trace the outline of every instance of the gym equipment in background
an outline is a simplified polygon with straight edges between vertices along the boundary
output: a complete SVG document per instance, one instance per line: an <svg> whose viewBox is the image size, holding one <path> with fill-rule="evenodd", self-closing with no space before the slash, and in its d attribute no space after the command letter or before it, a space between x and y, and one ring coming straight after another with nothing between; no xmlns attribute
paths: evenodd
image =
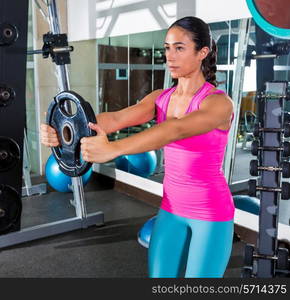
<svg viewBox="0 0 290 300"><path fill-rule="evenodd" d="M153 216L145 222L141 229L139 230L137 238L139 244L148 249L150 240L153 227L155 223L156 219L157 216Z"/></svg>
<svg viewBox="0 0 290 300"><path fill-rule="evenodd" d="M233 197L235 208L251 213L257 215L259 215L260 205L260 201L259 199L255 197L251 197L247 195L235 195Z"/></svg>
<svg viewBox="0 0 290 300"><path fill-rule="evenodd" d="M0 36L0 59L3 63L1 67L3 71L0 75L0 103L6 103L2 106L10 109L11 114L6 111L0 119L0 136L3 136L2 130L10 128L12 134L8 135L18 144L20 151L20 160L18 166L19 173L7 172L3 178L11 182L18 187L17 192L20 198L21 193L22 179L22 160L23 136L25 120L25 101L21 101L25 98L25 76L26 66L27 44L26 38L27 34L28 8L28 0L16 1L18 0L3 0L0 7L5 7L5 11L1 10L2 16L6 15L6 21L17 24L17 36L14 50L13 39L7 38L7 41ZM17 232L8 233L0 237L0 248L5 247L50 236L88 227L94 225L104 225L104 213L100 211L88 214L86 209L82 179L81 177L72 177L72 185L74 200L70 202L75 206L75 216L55 222L33 226ZM60 28L58 19L56 1L52 0L41 1L42 5L46 5L47 12L44 11L42 6L35 0L36 3L45 17L49 24L51 35L44 36L44 47L49 46L49 50L43 49L52 56L53 63L55 61L58 78L58 82L60 91L69 91L69 83L67 63L70 63L69 55L73 48L67 46L67 42L66 35L60 34ZM0 30L0 35L6 33L10 36L15 36L15 26L7 28L7 31ZM3 46L9 43L13 43L9 45L9 55L4 59L2 53ZM71 113L72 111L68 101L65 101L65 111ZM9 89L4 90L1 85L2 83L7 85ZM16 97L7 104L7 97ZM12 107L17 104L19 106L16 110L12 112ZM7 79L11 79L11 82L2 78L5 74ZM10 89L14 89L15 93L9 93ZM14 126L7 126L12 121ZM18 96L20 101L15 101ZM36 54L40 52L31 51ZM17 122L14 121L17 115ZM0 183L3 183L2 176ZM11 22L7 18L11 17ZM17 83L13 87L12 83ZM1 157L6 157L5 153ZM16 226L10 228L16 229ZM6 54L7 49L3 53Z"/></svg>
<svg viewBox="0 0 290 300"><path fill-rule="evenodd" d="M60 138L60 146L52 148L52 152L62 172L71 177L81 176L87 172L91 168L92 164L81 159L81 151L80 138L93 136L97 133L87 126L89 122L96 123L96 118L93 110L90 104L79 95L77 93L70 91L64 91L55 96L48 109L46 123L56 129L58 135ZM67 104L70 103L68 110Z"/></svg>
<svg viewBox="0 0 290 300"><path fill-rule="evenodd" d="M242 277L260 277L264 278L279 277L290 277L290 263L288 249L284 247L279 247L278 240L279 201L290 199L290 186L289 182L281 182L281 172L283 178L290 178L290 170L288 161L290 154L290 143L283 139L289 135L289 124L284 115L285 107L285 100L290 100L290 96L288 90L288 82L284 81L278 82L265 82L265 92L258 94L257 96L263 107L263 118L255 127L254 134L256 139L252 144L252 155L258 156L258 159L250 161L250 172L252 176L258 176L258 181L254 179L249 180L249 195L255 197L258 191L260 195L259 228L258 236L257 247L251 244L247 244L245 248L244 265Z"/></svg>
<svg viewBox="0 0 290 300"><path fill-rule="evenodd" d="M72 192L72 182L71 177L63 173L59 166L59 165L53 154L51 154L48 159L45 166L45 172L46 178L50 186L57 191L62 192ZM90 168L86 173L82 175L82 179L84 187L87 183L88 183L91 177L92 173L92 168Z"/></svg>
<svg viewBox="0 0 290 300"><path fill-rule="evenodd" d="M275 1L267 0L247 0L248 7L256 24L256 55L253 57L257 59L257 85L258 121L254 129L254 135L256 139L252 143L251 152L259 159L250 161L250 175L258 176L258 180L249 180L249 195L256 197L257 190L260 195L259 228L257 246L249 244L245 247L244 265L242 277L290 277L289 253L287 247L280 247L278 241L279 202L290 198L290 182L281 182L281 172L283 178L289 178L290 173L288 160L290 155L290 143L283 139L289 137L289 123L288 114L285 110L285 100L290 100L287 81L274 81L274 59L282 55L288 55L290 51L290 42L276 42L275 37L290 40L289 2L282 0Z"/></svg>
<svg viewBox="0 0 290 300"><path fill-rule="evenodd" d="M36 194L41 195L47 193L47 187L46 183L44 183L36 184L32 185L31 178L31 169L30 158L27 139L26 130L24 130L23 152L23 176L24 186L22 186L22 197L34 195Z"/></svg>
<svg viewBox="0 0 290 300"><path fill-rule="evenodd" d="M2 0L0 6L0 59L1 63L0 82L0 229L1 239L3 234L13 234L21 229L21 210L22 206L21 199L22 180L23 148L24 133L26 114L25 96L26 78L26 62L27 40L28 10L28 0L19 1L15 0Z"/></svg>
<svg viewBox="0 0 290 300"><path fill-rule="evenodd" d="M136 154L126 155L122 155L116 158L115 160L116 168L133 174L147 178L153 174L156 168L157 164L157 159L156 152L154 150L146 152Z"/></svg>

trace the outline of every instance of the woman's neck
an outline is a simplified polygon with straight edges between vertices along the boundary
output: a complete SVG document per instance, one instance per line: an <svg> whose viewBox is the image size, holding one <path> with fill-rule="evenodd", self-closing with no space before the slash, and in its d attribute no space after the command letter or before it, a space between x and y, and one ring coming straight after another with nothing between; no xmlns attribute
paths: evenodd
<svg viewBox="0 0 290 300"><path fill-rule="evenodd" d="M197 74L196 76L188 77L182 77L178 79L178 82L177 87L175 91L176 94L181 95L192 95L196 93L205 82L205 78L204 77L201 72L201 74Z"/></svg>

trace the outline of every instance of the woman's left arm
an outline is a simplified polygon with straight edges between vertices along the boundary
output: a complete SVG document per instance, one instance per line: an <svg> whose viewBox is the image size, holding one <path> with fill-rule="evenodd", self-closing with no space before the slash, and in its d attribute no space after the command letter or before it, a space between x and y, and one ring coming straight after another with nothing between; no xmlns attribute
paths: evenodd
<svg viewBox="0 0 290 300"><path fill-rule="evenodd" d="M141 132L113 142L108 141L106 134L96 123L89 126L99 134L97 136L84 138L81 141L81 147L83 159L87 161L101 163L111 160L121 155L141 153L152 150L158 149L174 141L186 138L191 136L203 134L208 132L230 120L233 109L232 100L226 96L220 94L208 96L201 104L199 110L190 113L179 119L176 118L165 121Z"/></svg>

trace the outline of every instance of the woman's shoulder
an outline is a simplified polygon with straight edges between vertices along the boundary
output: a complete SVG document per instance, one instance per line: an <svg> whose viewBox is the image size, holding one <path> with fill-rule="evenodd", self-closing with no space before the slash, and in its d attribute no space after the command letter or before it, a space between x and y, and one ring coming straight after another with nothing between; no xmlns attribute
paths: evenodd
<svg viewBox="0 0 290 300"><path fill-rule="evenodd" d="M233 100L223 91L216 88L212 89L208 96L204 99L203 104L204 105L215 105L222 106L226 109L227 108L231 110L233 110L234 106Z"/></svg>

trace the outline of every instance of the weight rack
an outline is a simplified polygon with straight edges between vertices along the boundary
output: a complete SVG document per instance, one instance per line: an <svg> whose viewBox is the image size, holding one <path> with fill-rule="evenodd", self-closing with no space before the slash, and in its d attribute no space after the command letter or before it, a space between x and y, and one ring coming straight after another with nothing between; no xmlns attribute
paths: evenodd
<svg viewBox="0 0 290 300"><path fill-rule="evenodd" d="M264 108L260 113L261 118L254 128L254 134L255 140L252 142L251 153L259 159L250 161L250 176L258 176L258 178L249 180L249 195L255 197L258 191L260 195L259 229L256 250L254 245L248 243L245 247L244 265L241 276L245 278L250 277L266 278L279 277L290 277L290 265L289 252L287 248L279 247L278 242L278 231L279 201L290 199L290 186L289 182L281 181L281 178L290 178L290 165L288 161L290 154L290 144L286 139L290 137L290 121L287 113L285 113L285 101L290 100L290 95L288 92L288 82L284 81L271 81L265 83L265 90L257 95L258 105L258 109Z"/></svg>

